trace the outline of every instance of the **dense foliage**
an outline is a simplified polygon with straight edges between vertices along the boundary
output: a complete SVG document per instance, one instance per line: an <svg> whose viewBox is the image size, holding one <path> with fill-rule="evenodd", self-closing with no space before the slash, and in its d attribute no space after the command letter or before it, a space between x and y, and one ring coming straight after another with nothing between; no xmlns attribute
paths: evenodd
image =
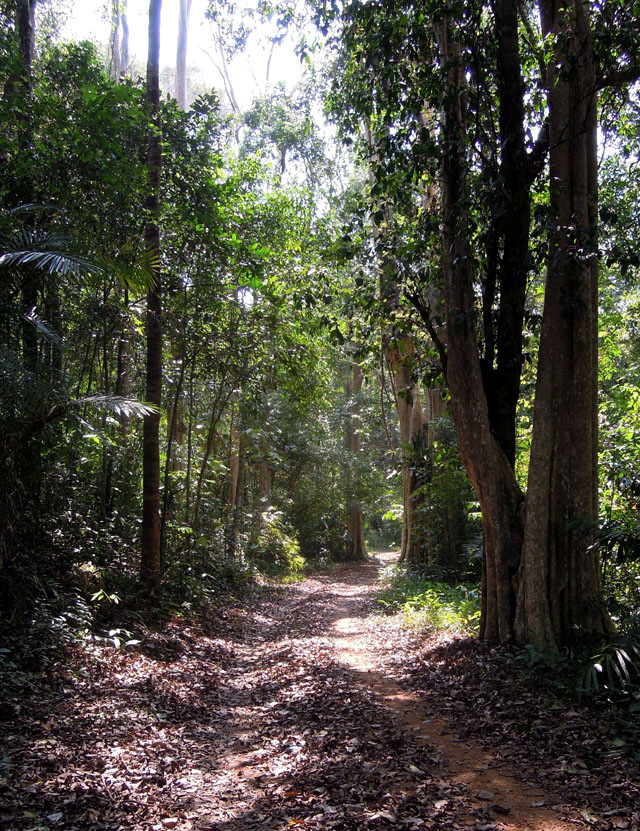
<svg viewBox="0 0 640 831"><path fill-rule="evenodd" d="M509 483L500 497L513 506L512 542L522 543L522 517L533 438L534 408L554 201L548 177L547 81L542 70L550 48L529 4L521 4L518 21L523 159L509 155L500 131L517 129L505 121L505 54L492 6L474 2L449 8L399 2L352 4L338 10L310 4L335 62L329 74L316 68L292 93L280 85L257 97L244 113L227 114L214 90L197 98L186 112L168 95L161 104L160 259L146 247L149 113L143 83L126 75L111 79L93 45L45 42L27 67L14 4L5 4L0 52L0 274L4 291L0 307L0 425L2 614L9 628L27 619L36 633L45 619L73 629L72 616L85 621L98 606L108 618L115 598L136 602L141 591L142 419L158 416L145 405L146 295L159 268L162 275L162 404L160 410L160 549L163 603L181 605L211 599L221 588L259 573L300 573L305 564L351 556L354 517L360 516L362 544L402 545L407 561L444 580L477 579L490 556L486 531L494 503L462 429L461 398L451 381L457 337L470 320L469 344L489 415L490 431L508 462ZM638 260L633 237L638 217L638 115L632 50L636 33L627 14L592 3L592 27L609 38L597 41L593 59L602 82L599 241L599 514L571 517L583 551L602 553L605 597L612 622L633 637L639 614L638 446ZM463 313L445 304L449 264L442 243L448 220L442 203L450 92L440 26L446 20L464 66L464 157L459 180L466 195L448 210L465 214L471 307ZM310 10L301 7L277 15L277 38ZM515 608L520 559L508 562L510 614ZM344 142L340 150L316 103L322 95ZM486 565L482 633L490 639L510 638L488 628ZM225 6L216 18L220 38L224 15L239 12ZM278 11L262 5L250 22ZM526 167L526 187L509 165ZM515 267L522 293L509 293ZM525 240L522 251L511 246L517 230ZM520 316L505 321L514 304Z"/></svg>

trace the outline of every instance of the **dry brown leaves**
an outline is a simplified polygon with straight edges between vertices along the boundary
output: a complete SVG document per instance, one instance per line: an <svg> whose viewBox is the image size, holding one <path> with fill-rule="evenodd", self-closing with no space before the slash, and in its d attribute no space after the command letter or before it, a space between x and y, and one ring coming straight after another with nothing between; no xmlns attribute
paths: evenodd
<svg viewBox="0 0 640 831"><path fill-rule="evenodd" d="M415 739L362 674L337 660L335 625L338 620L362 618L362 631L354 634L376 660L376 671L421 692L429 710L452 717L460 735L489 745L528 778L544 785L574 818L575 826L634 831L639 827L637 769L602 760L600 735L591 714L561 705L550 713L548 700L521 681L522 667L474 643L419 643L395 621L366 618L373 602L375 567L346 569L295 585L269 590L203 626L175 619L162 633L144 633L140 646L118 650L102 642L74 650L49 683L40 682L28 692L9 701L0 728L0 828L58 831L141 829L189 831L298 828L343 831L379 828L488 831L510 827L498 801L484 800L450 777L439 747Z"/></svg>

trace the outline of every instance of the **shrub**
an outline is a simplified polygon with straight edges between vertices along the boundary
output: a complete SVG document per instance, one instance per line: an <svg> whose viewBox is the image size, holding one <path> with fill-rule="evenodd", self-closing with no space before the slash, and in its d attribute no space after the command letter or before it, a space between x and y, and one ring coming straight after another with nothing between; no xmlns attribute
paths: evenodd
<svg viewBox="0 0 640 831"><path fill-rule="evenodd" d="M383 586L377 601L387 610L394 613L402 613L408 624L420 628L456 631L464 633L475 633L480 619L479 592L477 584L460 584L455 585L439 582L425 572L399 567L391 567L383 577Z"/></svg>
<svg viewBox="0 0 640 831"><path fill-rule="evenodd" d="M255 563L260 571L269 574L295 576L302 573L306 560L301 556L299 544L294 532L286 526L282 512L270 508L261 514L260 532L256 541L249 545L248 553L251 561Z"/></svg>

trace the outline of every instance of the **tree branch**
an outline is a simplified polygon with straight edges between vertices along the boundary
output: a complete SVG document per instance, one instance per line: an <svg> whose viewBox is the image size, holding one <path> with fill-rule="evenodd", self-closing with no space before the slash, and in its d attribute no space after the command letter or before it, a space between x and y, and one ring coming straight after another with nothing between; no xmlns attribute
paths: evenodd
<svg viewBox="0 0 640 831"><path fill-rule="evenodd" d="M435 328L430 313L430 308L426 306L417 292L405 292L407 298L417 310L424 324L427 331L431 338L438 353L442 370L446 379L447 373L447 356L445 344L439 336Z"/></svg>

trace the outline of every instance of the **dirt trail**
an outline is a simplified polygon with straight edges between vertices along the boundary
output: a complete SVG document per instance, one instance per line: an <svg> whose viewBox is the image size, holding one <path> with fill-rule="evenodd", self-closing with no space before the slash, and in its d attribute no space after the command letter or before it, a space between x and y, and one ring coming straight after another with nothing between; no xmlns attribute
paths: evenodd
<svg viewBox="0 0 640 831"><path fill-rule="evenodd" d="M337 569L288 586L267 588L218 610L209 621L176 617L158 632L141 627L131 645L119 648L107 637L78 644L52 672L9 696L0 708L0 827L18 831L230 831L363 831L370 828L415 831L564 831L589 828L593 831L637 831L640 827L638 766L607 756L607 738L602 718L583 707L580 713L519 681L522 666L474 642L418 640L395 619L374 614L377 575L391 555L363 565Z"/></svg>
<svg viewBox="0 0 640 831"><path fill-rule="evenodd" d="M541 803L550 803L540 789L531 786L514 776L512 772L497 764L493 757L478 745L455 738L455 726L447 719L426 711L418 695L406 691L379 669L375 646L366 638L362 615L343 618L335 621L337 659L352 669L367 687L383 700L391 716L418 747L435 748L445 761L447 771L453 781L467 786L476 803L489 803L500 821L496 824L503 829L529 831L568 831L576 826L559 819L555 813L544 809ZM473 826L480 824L473 815L457 819L463 825ZM379 561L385 564L395 561L395 554L386 554L379 557ZM367 569L367 583L372 576Z"/></svg>
<svg viewBox="0 0 640 831"><path fill-rule="evenodd" d="M259 629L245 634L252 652L250 663L260 675L276 653L281 657L280 694L268 701L260 694L234 714L243 727L228 738L231 748L214 788L204 795L199 807L200 828L235 830L254 828L358 829L362 828L455 829L473 828L479 831L570 831L583 823L563 820L559 811L547 808L555 801L539 789L520 780L477 745L456 738L454 725L439 713L427 712L416 694L403 689L385 668L384 656L391 644L396 651L411 648L410 639L396 623L370 617L379 568L392 560L394 555L382 555L376 562L315 577L288 588L264 608L263 624L268 626L269 636ZM207 819L201 815L208 802L211 809Z"/></svg>

